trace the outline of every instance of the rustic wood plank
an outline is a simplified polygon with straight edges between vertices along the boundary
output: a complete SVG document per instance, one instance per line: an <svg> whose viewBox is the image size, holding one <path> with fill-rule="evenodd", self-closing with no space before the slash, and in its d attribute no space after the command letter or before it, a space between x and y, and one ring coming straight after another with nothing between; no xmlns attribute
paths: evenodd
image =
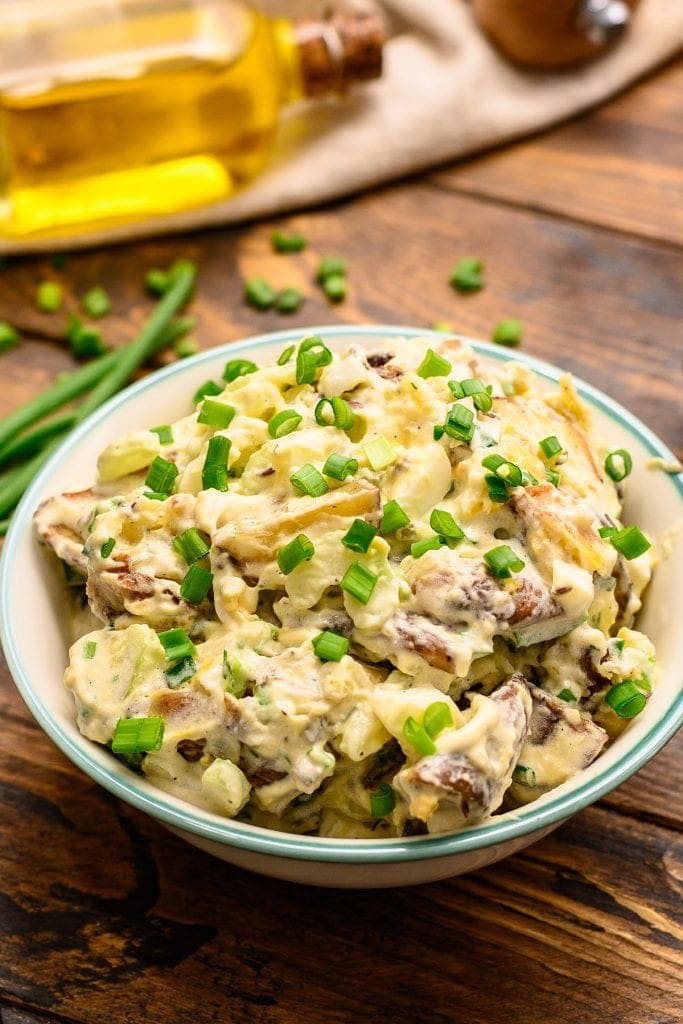
<svg viewBox="0 0 683 1024"><path fill-rule="evenodd" d="M488 197L650 238L683 244L683 168L680 155L683 148L683 62L678 61L642 84L585 117L572 121L557 129L469 161L459 163L431 175L431 179L450 189L482 197Z"/></svg>

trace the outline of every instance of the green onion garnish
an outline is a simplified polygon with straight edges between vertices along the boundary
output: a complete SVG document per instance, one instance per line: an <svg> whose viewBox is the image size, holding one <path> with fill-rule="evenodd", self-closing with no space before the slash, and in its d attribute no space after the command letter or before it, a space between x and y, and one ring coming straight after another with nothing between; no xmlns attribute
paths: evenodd
<svg viewBox="0 0 683 1024"><path fill-rule="evenodd" d="M159 633L158 638L164 649L168 661L175 662L187 657L193 657L196 653L196 648L183 628L174 628Z"/></svg>
<svg viewBox="0 0 683 1024"><path fill-rule="evenodd" d="M225 689L238 699L245 695L248 679L248 675L240 661L235 658L231 659L228 656L228 652L224 648L223 655L223 668L222 673L225 684Z"/></svg>
<svg viewBox="0 0 683 1024"><path fill-rule="evenodd" d="M39 310L45 313L56 313L60 308L63 301L63 294L62 289L58 283L51 281L44 281L38 287L36 295L36 303Z"/></svg>
<svg viewBox="0 0 683 1024"><path fill-rule="evenodd" d="M383 536L393 533L409 524L410 520L406 513L401 507L398 502L393 499L383 506L380 524L380 533Z"/></svg>
<svg viewBox="0 0 683 1024"><path fill-rule="evenodd" d="M192 402L196 404L202 400L205 396L213 396L221 394L225 388L211 380L208 380L199 387L193 396Z"/></svg>
<svg viewBox="0 0 683 1024"><path fill-rule="evenodd" d="M296 369L296 381L298 385L313 383L318 369L330 364L333 358L330 350L318 336L310 336L302 341L297 352Z"/></svg>
<svg viewBox="0 0 683 1024"><path fill-rule="evenodd" d="M144 482L146 487L155 493L166 494L170 494L179 471L175 464L164 459L157 455L152 462Z"/></svg>
<svg viewBox="0 0 683 1024"><path fill-rule="evenodd" d="M443 436L445 432L445 429L443 425L435 425L433 429L433 436L435 441L440 440Z"/></svg>
<svg viewBox="0 0 683 1024"><path fill-rule="evenodd" d="M264 311L270 309L275 304L278 292L262 277L255 277L246 282L244 288L244 298L246 302L254 308L260 311Z"/></svg>
<svg viewBox="0 0 683 1024"><path fill-rule="evenodd" d="M329 488L322 475L314 466L309 463L304 465L298 470L290 476L290 481L295 488L307 495L313 497L319 497L328 492Z"/></svg>
<svg viewBox="0 0 683 1024"><path fill-rule="evenodd" d="M165 425L157 427L151 428L149 429L158 435L160 443L163 445L171 444L174 440L173 432L170 425Z"/></svg>
<svg viewBox="0 0 683 1024"><path fill-rule="evenodd" d="M322 283L323 290L327 298L334 303L343 301L347 295L348 287L346 276L339 274L334 274L326 277Z"/></svg>
<svg viewBox="0 0 683 1024"><path fill-rule="evenodd" d="M463 405L452 405L443 428L446 434L453 438L467 443L471 441L474 435L474 415L471 409Z"/></svg>
<svg viewBox="0 0 683 1024"><path fill-rule="evenodd" d="M430 550L435 550L443 546L446 542L445 538L439 535L433 537L417 541L411 544L410 549L411 556L416 559L421 557L425 553Z"/></svg>
<svg viewBox="0 0 683 1024"><path fill-rule="evenodd" d="M0 352L5 352L17 345L20 339L20 334L12 325L3 320L0 324Z"/></svg>
<svg viewBox="0 0 683 1024"><path fill-rule="evenodd" d="M524 563L508 545L502 545L498 547L490 550L484 554L483 559L486 564L497 578L509 578L512 572L520 572L524 567Z"/></svg>
<svg viewBox="0 0 683 1024"><path fill-rule="evenodd" d="M339 481L343 481L358 472L359 465L356 459L350 458L337 453L334 453L329 456L324 465L322 471L324 475Z"/></svg>
<svg viewBox="0 0 683 1024"><path fill-rule="evenodd" d="M115 546L115 539L111 537L102 545L100 552L102 558L105 559L109 557Z"/></svg>
<svg viewBox="0 0 683 1024"><path fill-rule="evenodd" d="M396 799L394 791L390 784L384 782L378 790L370 794L370 810L373 818L380 818L385 817L392 812L396 804Z"/></svg>
<svg viewBox="0 0 683 1024"><path fill-rule="evenodd" d="M271 418L268 424L268 432L271 438L279 438L287 435L292 432L298 427L302 420L302 416L293 409L288 409L280 412Z"/></svg>
<svg viewBox="0 0 683 1024"><path fill-rule="evenodd" d="M296 350L296 346L293 344L284 349L280 355L277 360L277 365L282 366L287 364Z"/></svg>
<svg viewBox="0 0 683 1024"><path fill-rule="evenodd" d="M231 444L231 440L222 435L215 435L209 441L202 473L202 489L215 489L223 492L228 490L228 478L227 465Z"/></svg>
<svg viewBox="0 0 683 1024"><path fill-rule="evenodd" d="M558 694L558 699L562 700L566 702L576 702L577 698L571 690L567 688L563 688Z"/></svg>
<svg viewBox="0 0 683 1024"><path fill-rule="evenodd" d="M282 253L287 252L298 252L303 250L307 244L307 240L303 235L296 233L287 233L277 229L271 233L271 244L274 251Z"/></svg>
<svg viewBox="0 0 683 1024"><path fill-rule="evenodd" d="M494 328L492 334L492 341L497 344L508 347L516 347L520 345L523 335L523 327L521 322L517 319L511 318L499 322Z"/></svg>
<svg viewBox="0 0 683 1024"><path fill-rule="evenodd" d="M162 744L164 732L164 719L160 717L152 717L148 718L130 718L118 719L111 745L114 754L129 754L144 753L160 749Z"/></svg>
<svg viewBox="0 0 683 1024"><path fill-rule="evenodd" d="M486 393L486 387L482 381L478 378L467 378L459 382L463 393L463 397L469 397L477 394Z"/></svg>
<svg viewBox="0 0 683 1024"><path fill-rule="evenodd" d="M325 661L339 662L347 653L349 649L349 640L345 637L335 632L326 630L321 633L312 639L312 644L315 654L320 660Z"/></svg>
<svg viewBox="0 0 683 1024"><path fill-rule="evenodd" d="M314 412L316 423L321 426L334 426L341 430L350 430L354 423L354 415L349 404L342 397L335 397L331 399L327 398L321 399L316 405Z"/></svg>
<svg viewBox="0 0 683 1024"><path fill-rule="evenodd" d="M506 485L502 479L495 475L486 475L484 479L486 484L490 500L497 503L503 503L507 502L509 497Z"/></svg>
<svg viewBox="0 0 683 1024"><path fill-rule="evenodd" d="M346 534L341 539L341 543L348 548L359 552L366 553L372 541L377 534L377 528L363 520L357 518L353 522Z"/></svg>
<svg viewBox="0 0 683 1024"><path fill-rule="evenodd" d="M651 547L650 543L637 526L628 526L607 535L600 531L601 536L605 536L620 554L629 561L641 555Z"/></svg>
<svg viewBox="0 0 683 1024"><path fill-rule="evenodd" d="M236 413L235 407L212 399L205 399L199 412L197 418L197 423L208 425L220 430L225 429L230 425Z"/></svg>
<svg viewBox="0 0 683 1024"><path fill-rule="evenodd" d="M632 469L632 459L629 453L623 449L618 449L608 454L604 464L606 473L614 482L619 482L627 477L630 473Z"/></svg>
<svg viewBox="0 0 683 1024"><path fill-rule="evenodd" d="M612 687L608 690L605 696L606 703L622 718L632 718L639 714L646 706L647 700L645 696L633 682L627 680Z"/></svg>
<svg viewBox="0 0 683 1024"><path fill-rule="evenodd" d="M543 439L539 442L539 446L542 450L544 455L547 459L552 459L563 451L562 445L554 434Z"/></svg>
<svg viewBox="0 0 683 1024"><path fill-rule="evenodd" d="M391 444L382 435L374 440L360 444L371 467L375 471L382 471L395 462L398 456Z"/></svg>
<svg viewBox="0 0 683 1024"><path fill-rule="evenodd" d="M176 689L189 679L195 674L197 667L195 660L190 656L178 662L166 670L165 677L169 688Z"/></svg>
<svg viewBox="0 0 683 1024"><path fill-rule="evenodd" d="M484 283L482 274L483 270L483 263L480 259L472 258L462 258L453 268L450 278L450 283L453 288L462 293L474 292L479 290L483 287Z"/></svg>
<svg viewBox="0 0 683 1024"><path fill-rule="evenodd" d="M72 354L79 359L87 359L103 354L105 350L101 333L98 329L90 325L83 324L76 316L70 314L66 335Z"/></svg>
<svg viewBox="0 0 683 1024"><path fill-rule="evenodd" d="M435 753L437 748L432 739L424 727L417 722L413 716L408 716L403 726L403 734L407 740L411 743L422 757L428 756Z"/></svg>
<svg viewBox="0 0 683 1024"><path fill-rule="evenodd" d="M549 467L545 467L545 473L546 479L556 487L560 487L561 477L560 472L556 470Z"/></svg>
<svg viewBox="0 0 683 1024"><path fill-rule="evenodd" d="M423 720L423 725L425 730L430 738L434 739L446 728L453 726L453 719L451 710L448 704L443 701L436 701L429 705L425 710Z"/></svg>
<svg viewBox="0 0 683 1024"><path fill-rule="evenodd" d="M378 575L365 567L360 562L356 561L345 572L340 582L340 587L363 604L367 604L378 580Z"/></svg>
<svg viewBox="0 0 683 1024"><path fill-rule="evenodd" d="M607 526L598 528L598 533L602 539L609 539L613 536L618 532L618 528L613 526Z"/></svg>
<svg viewBox="0 0 683 1024"><path fill-rule="evenodd" d="M345 276L347 268L346 260L336 257L327 257L319 262L316 274L316 281L321 284L330 277L337 276Z"/></svg>
<svg viewBox="0 0 683 1024"><path fill-rule="evenodd" d="M531 768L517 763L512 776L513 780L524 785L531 787L536 787L536 772Z"/></svg>
<svg viewBox="0 0 683 1024"><path fill-rule="evenodd" d="M508 487L515 487L521 485L523 479L522 470L515 464L496 454L492 454L482 459L482 465L486 468L492 471L495 476L504 481Z"/></svg>
<svg viewBox="0 0 683 1024"><path fill-rule="evenodd" d="M178 358L182 359L190 357L196 354L199 350L199 345L196 339L191 337L181 337L176 340L173 345L173 349Z"/></svg>
<svg viewBox="0 0 683 1024"><path fill-rule="evenodd" d="M212 573L207 571L198 565L193 563L188 571L180 587L180 594L183 599L190 603L199 604L205 599L211 587L213 579Z"/></svg>
<svg viewBox="0 0 683 1024"><path fill-rule="evenodd" d="M143 497L149 500L161 501L165 501L169 496L168 494L159 492L147 491L143 493Z"/></svg>
<svg viewBox="0 0 683 1024"><path fill-rule="evenodd" d="M93 641L86 641L83 646L83 657L88 660L92 660L95 656L97 648L97 643Z"/></svg>
<svg viewBox="0 0 683 1024"><path fill-rule="evenodd" d="M234 359L227 362L224 369L223 376L223 380L229 383L237 379L238 377L247 375L258 371L258 367L254 362L244 359Z"/></svg>
<svg viewBox="0 0 683 1024"><path fill-rule="evenodd" d="M427 351L421 363L416 372L419 376L425 379L432 377L447 376L450 372L453 364L430 348Z"/></svg>
<svg viewBox="0 0 683 1024"><path fill-rule="evenodd" d="M100 286L95 286L88 291L83 297L81 301L81 306L84 312L89 316L96 319L104 316L111 311L111 301L105 289Z"/></svg>
<svg viewBox="0 0 683 1024"><path fill-rule="evenodd" d="M289 287L282 290L278 296L275 304L277 311L284 314L288 314L297 312L301 306L304 300L303 294L297 287Z"/></svg>
<svg viewBox="0 0 683 1024"><path fill-rule="evenodd" d="M172 282L170 274L157 268L152 268L146 272L145 279L145 286L148 292L153 295L159 297L165 294L168 290Z"/></svg>
<svg viewBox="0 0 683 1024"><path fill-rule="evenodd" d="M300 564L311 559L315 551L314 545L305 535L300 534L277 552L277 562L280 569L284 575L288 575Z"/></svg>
<svg viewBox="0 0 683 1024"><path fill-rule="evenodd" d="M210 547L206 542L197 529L193 527L185 531L180 535L174 538L172 545L175 551L189 564L191 564L206 556L210 552Z"/></svg>
<svg viewBox="0 0 683 1024"><path fill-rule="evenodd" d="M445 510L434 509L430 516L430 526L436 533L450 540L460 540L464 538L465 534L455 521L451 513Z"/></svg>

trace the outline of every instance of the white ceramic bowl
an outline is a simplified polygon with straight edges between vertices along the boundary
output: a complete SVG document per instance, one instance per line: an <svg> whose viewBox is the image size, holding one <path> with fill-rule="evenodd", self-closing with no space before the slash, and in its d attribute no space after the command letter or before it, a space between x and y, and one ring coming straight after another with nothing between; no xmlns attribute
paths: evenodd
<svg viewBox="0 0 683 1024"><path fill-rule="evenodd" d="M254 338L209 351L160 371L119 394L74 431L37 476L15 514L0 561L0 620L4 650L18 688L42 728L76 765L114 794L147 813L196 846L229 862L279 878L326 886L371 887L413 884L448 877L487 865L530 844L627 779L664 745L683 720L678 612L683 605L680 533L675 548L656 570L639 624L657 646L660 677L646 709L596 762L568 782L528 806L456 834L370 841L327 839L272 832L206 812L158 790L111 755L107 749L82 737L76 727L72 697L62 685L68 642L58 575L33 537L32 513L41 500L51 494L88 485L94 478L97 453L109 442L126 431L176 419L188 412L188 397L207 377L219 377L226 357L240 355L269 360L285 345L299 340L303 332L290 330ZM683 514L683 481L645 466L652 456L673 459L667 448L627 411L588 385L577 382L584 399L592 406L599 429L611 445L628 449L634 455L634 470L626 486L626 522L636 522L654 538L660 538ZM337 348L353 342L370 345L387 336L424 336L427 332L413 328L336 326L311 329ZM472 341L474 349L495 360L520 359L548 381L557 380L560 371L533 358Z"/></svg>

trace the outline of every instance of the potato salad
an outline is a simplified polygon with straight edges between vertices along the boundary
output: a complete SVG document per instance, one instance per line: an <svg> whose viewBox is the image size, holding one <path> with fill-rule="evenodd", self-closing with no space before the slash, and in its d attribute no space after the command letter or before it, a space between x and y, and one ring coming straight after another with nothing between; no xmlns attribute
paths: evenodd
<svg viewBox="0 0 683 1024"><path fill-rule="evenodd" d="M605 448L592 434L589 413L567 376L552 388L523 364L486 360L457 339L408 338L334 351L320 337L307 337L262 368L246 358L229 359L221 381L208 381L187 399L187 415L175 422L132 431L101 451L94 485L44 501L35 516L38 535L63 563L76 626L64 682L73 695L80 731L162 789L216 814L287 832L346 838L407 836L458 830L536 799L581 772L647 703L656 675L654 646L632 626L651 572L651 545L636 524L622 521L621 493L633 463L628 451Z"/></svg>

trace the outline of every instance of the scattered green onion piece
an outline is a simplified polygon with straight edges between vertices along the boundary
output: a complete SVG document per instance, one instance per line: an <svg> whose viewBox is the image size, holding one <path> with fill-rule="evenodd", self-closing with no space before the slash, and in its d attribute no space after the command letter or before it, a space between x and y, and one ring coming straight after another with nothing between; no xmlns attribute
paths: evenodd
<svg viewBox="0 0 683 1024"><path fill-rule="evenodd" d="M461 540L465 536L464 532L455 521L451 513L445 510L438 509L434 509L430 516L430 526L436 533L450 540Z"/></svg>
<svg viewBox="0 0 683 1024"><path fill-rule="evenodd" d="M359 552L366 553L371 543L378 532L377 528L363 520L357 518L353 522L346 534L341 539L341 543L348 548Z"/></svg>
<svg viewBox="0 0 683 1024"><path fill-rule="evenodd" d="M176 356L181 359L191 357L199 352L199 345L195 338L189 337L184 337L177 339L173 346Z"/></svg>
<svg viewBox="0 0 683 1024"><path fill-rule="evenodd" d="M189 565L206 556L210 552L210 547L206 542L197 529L193 527L188 529L174 539L172 543L173 548Z"/></svg>
<svg viewBox="0 0 683 1024"><path fill-rule="evenodd" d="M244 288L244 297L247 303L259 311L264 311L273 307L277 299L278 293L263 277L255 277L246 282Z"/></svg>
<svg viewBox="0 0 683 1024"><path fill-rule="evenodd" d="M462 293L474 292L479 290L484 286L483 275L483 263L480 259L472 258L462 258L453 268L450 278L450 284L458 291Z"/></svg>
<svg viewBox="0 0 683 1024"><path fill-rule="evenodd" d="M300 564L305 561L309 561L315 552L314 544L304 535L300 534L277 552L277 560L279 568L284 575L288 575Z"/></svg>
<svg viewBox="0 0 683 1024"><path fill-rule="evenodd" d="M556 487L560 487L561 477L560 472L556 470L549 467L545 467L545 473L546 479Z"/></svg>
<svg viewBox="0 0 683 1024"><path fill-rule="evenodd" d="M346 297L348 290L348 286L346 277L342 275L329 275L322 283L323 290L326 296L331 302L335 303L343 301Z"/></svg>
<svg viewBox="0 0 683 1024"><path fill-rule="evenodd" d="M118 720L112 741L111 748L115 754L133 754L144 753L160 749L163 741L164 729L164 719L160 717L151 717L149 718L126 718Z"/></svg>
<svg viewBox="0 0 683 1024"><path fill-rule="evenodd" d="M58 283L51 281L44 281L38 287L36 297L36 303L38 308L41 312L51 314L56 312L61 308L63 301L63 294L62 289Z"/></svg>
<svg viewBox="0 0 683 1024"><path fill-rule="evenodd" d="M517 319L512 318L501 321L494 327L491 338L494 343L507 347L518 347L521 343L523 335L523 327L521 322Z"/></svg>
<svg viewBox="0 0 683 1024"><path fill-rule="evenodd" d="M576 698L573 692L567 688L563 688L558 694L558 699L562 700L566 702L576 702Z"/></svg>
<svg viewBox="0 0 683 1024"><path fill-rule="evenodd" d="M213 574L196 564L192 564L184 578L180 588L180 594L183 599L194 604L200 604L206 597L211 587L213 579Z"/></svg>
<svg viewBox="0 0 683 1024"><path fill-rule="evenodd" d="M84 312L92 318L98 319L104 316L111 311L111 301L105 289L100 286L95 286L88 291L83 297L81 301L81 306Z"/></svg>
<svg viewBox="0 0 683 1024"><path fill-rule="evenodd" d="M410 553L413 558L417 559L430 550L435 550L443 546L446 542L445 538L439 535L413 542L410 547Z"/></svg>
<svg viewBox="0 0 683 1024"><path fill-rule="evenodd" d="M431 324L431 329L440 333L446 333L451 334L455 333L454 327L450 322L442 321L438 321Z"/></svg>
<svg viewBox="0 0 683 1024"><path fill-rule="evenodd" d="M464 397L470 397L482 393L486 393L486 387L479 378L468 378L461 381L460 384Z"/></svg>
<svg viewBox="0 0 683 1024"><path fill-rule="evenodd" d="M356 459L344 456L337 453L333 453L327 459L323 467L323 475L339 481L343 481L358 472L359 465Z"/></svg>
<svg viewBox="0 0 683 1024"><path fill-rule="evenodd" d="M629 526L616 531L608 536L609 541L622 556L628 560L631 560L641 555L651 547L650 543L637 526Z"/></svg>
<svg viewBox="0 0 683 1024"><path fill-rule="evenodd" d="M445 429L443 425L435 425L433 429L433 436L435 441L440 440L443 436L445 432Z"/></svg>
<svg viewBox="0 0 683 1024"><path fill-rule="evenodd" d="M197 666L193 657L188 657L179 661L166 670L165 677L169 688L176 689L193 676L196 672Z"/></svg>
<svg viewBox="0 0 683 1024"><path fill-rule="evenodd" d="M97 648L97 643L94 641L86 641L83 646L83 657L88 660L92 660L95 656Z"/></svg>
<svg viewBox="0 0 683 1024"><path fill-rule="evenodd" d="M298 311L302 304L304 299L302 292L297 288L293 287L289 287L282 290L279 294L275 303L277 311L284 314L294 313Z"/></svg>
<svg viewBox="0 0 683 1024"><path fill-rule="evenodd" d="M157 493L170 494L179 471L175 464L166 460L157 455L152 462L144 482L146 486L153 492Z"/></svg>
<svg viewBox="0 0 683 1024"><path fill-rule="evenodd" d="M145 274L145 286L148 292L157 297L164 295L169 289L172 282L170 274L157 268L152 268Z"/></svg>
<svg viewBox="0 0 683 1024"><path fill-rule="evenodd" d="M492 471L495 476L504 481L507 486L514 487L521 485L523 479L522 470L515 464L497 454L493 454L482 458L482 466Z"/></svg>
<svg viewBox="0 0 683 1024"><path fill-rule="evenodd" d="M396 803L396 799L394 791L390 784L384 782L377 791L370 793L370 810L373 818L382 818L387 816L394 810Z"/></svg>
<svg viewBox="0 0 683 1024"><path fill-rule="evenodd" d="M522 487L534 486L538 485L539 481L531 474L524 470L522 472Z"/></svg>
<svg viewBox="0 0 683 1024"><path fill-rule="evenodd" d="M227 650L224 649L223 656L223 666L222 673L225 684L225 689L238 699L245 695L248 676L241 662L236 659L229 659Z"/></svg>
<svg viewBox="0 0 683 1024"><path fill-rule="evenodd" d="M158 638L164 649L168 662L174 662L196 655L196 648L183 628L174 628L159 633Z"/></svg>
<svg viewBox="0 0 683 1024"><path fill-rule="evenodd" d="M269 422L267 427L270 438L279 438L287 435L297 429L302 420L302 416L293 409L288 409L280 412L273 416Z"/></svg>
<svg viewBox="0 0 683 1024"><path fill-rule="evenodd" d="M539 442L539 446L547 459L551 459L563 452L562 446L557 437L552 435L543 439Z"/></svg>
<svg viewBox="0 0 683 1024"><path fill-rule="evenodd" d="M345 572L340 582L340 587L364 605L368 603L378 580L378 575L365 567L360 562L356 561Z"/></svg>
<svg viewBox="0 0 683 1024"><path fill-rule="evenodd" d="M424 713L423 720L423 725L425 730L430 738L435 739L445 729L453 726L453 719L451 709L447 703L443 701L437 701L427 706Z"/></svg>
<svg viewBox="0 0 683 1024"><path fill-rule="evenodd" d="M205 399L199 412L197 418L197 423L208 425L220 430L226 429L232 421L236 413L235 407L209 398Z"/></svg>
<svg viewBox="0 0 683 1024"><path fill-rule="evenodd" d="M326 630L321 633L312 639L312 645L316 656L323 661L340 662L343 657L348 653L349 647L349 640L345 637L335 632Z"/></svg>
<svg viewBox="0 0 683 1024"><path fill-rule="evenodd" d="M215 396L220 394L224 391L224 387L211 380L208 380L199 387L193 396L192 401L196 404L204 398L208 396Z"/></svg>
<svg viewBox="0 0 683 1024"><path fill-rule="evenodd" d="M5 321L0 322L0 352L5 352L16 346L20 339L20 334L12 325Z"/></svg>
<svg viewBox="0 0 683 1024"><path fill-rule="evenodd" d="M271 233L271 244L274 251L281 253L302 251L307 245L307 240L303 235L296 233L287 233L277 229Z"/></svg>
<svg viewBox="0 0 683 1024"><path fill-rule="evenodd" d="M325 257L318 265L316 276L316 282L323 284L329 277L345 276L347 267L346 261L338 257Z"/></svg>
<svg viewBox="0 0 683 1024"><path fill-rule="evenodd" d="M105 349L100 331L93 326L84 324L75 315L70 315L66 333L66 337L69 343L71 351L76 358L87 359L95 357L104 353Z"/></svg>
<svg viewBox="0 0 683 1024"><path fill-rule="evenodd" d="M467 406L455 404L449 412L445 423L443 427L446 434L453 438L467 443L471 441L474 435L474 416L472 411Z"/></svg>
<svg viewBox="0 0 683 1024"><path fill-rule="evenodd" d="M422 757L428 756L434 754L437 748L432 739L423 726L419 724L413 716L408 716L403 725L403 735L415 748Z"/></svg>
<svg viewBox="0 0 683 1024"><path fill-rule="evenodd" d="M147 491L143 493L143 497L149 500L164 501L170 496L165 493L159 492Z"/></svg>
<svg viewBox="0 0 683 1024"><path fill-rule="evenodd" d="M391 534L410 524L410 519L397 501L393 499L383 506L380 524L380 532L382 536Z"/></svg>
<svg viewBox="0 0 683 1024"><path fill-rule="evenodd" d="M114 538L110 537L101 547L100 552L102 558L105 559L109 557L114 548L116 543Z"/></svg>
<svg viewBox="0 0 683 1024"><path fill-rule="evenodd" d="M508 545L501 545L485 553L483 557L486 564L497 578L509 578L512 572L520 572L524 567L524 563Z"/></svg>
<svg viewBox="0 0 683 1024"><path fill-rule="evenodd" d="M284 349L280 355L277 360L277 365L282 366L287 364L296 350L296 346L293 344Z"/></svg>
<svg viewBox="0 0 683 1024"><path fill-rule="evenodd" d="M382 436L370 441L360 445L363 450L370 466L376 472L382 471L395 462L398 457L397 453L389 442Z"/></svg>
<svg viewBox="0 0 683 1024"><path fill-rule="evenodd" d="M487 488L489 498L492 502L499 503L503 503L507 502L509 497L507 488L505 482L500 478L493 474L485 476L484 480Z"/></svg>
<svg viewBox="0 0 683 1024"><path fill-rule="evenodd" d="M614 482L619 482L626 478L632 471L632 459L628 451L622 449L618 449L608 454L604 464L606 473Z"/></svg>
<svg viewBox="0 0 683 1024"><path fill-rule="evenodd" d="M617 533L618 533L618 528L613 526L607 526L598 528L598 533L602 539L609 539Z"/></svg>
<svg viewBox="0 0 683 1024"><path fill-rule="evenodd" d="M483 392L474 394L472 397L473 403L477 410L483 412L487 412L491 410L493 404L493 400L490 393L485 391Z"/></svg>
<svg viewBox="0 0 683 1024"><path fill-rule="evenodd" d="M532 768L519 764L517 764L513 772L513 780L525 786L534 787L536 786L536 773Z"/></svg>
<svg viewBox="0 0 683 1024"><path fill-rule="evenodd" d="M314 412L316 423L321 426L333 426L345 431L352 428L354 423L354 415L348 403L341 397L323 398L316 404ZM327 411L329 408L329 416Z"/></svg>
<svg viewBox="0 0 683 1024"><path fill-rule="evenodd" d="M319 497L328 492L329 488L322 475L316 468L307 462L290 476L290 481L295 488L307 495L313 497Z"/></svg>
<svg viewBox="0 0 683 1024"><path fill-rule="evenodd" d="M227 361L223 374L223 378L227 383L232 382L238 378L258 371L258 367L254 362L244 359L236 359Z"/></svg>
<svg viewBox="0 0 683 1024"><path fill-rule="evenodd" d="M312 383L318 370L332 362L332 354L319 336L311 336L302 341L297 352L296 369L296 381L297 385Z"/></svg>
<svg viewBox="0 0 683 1024"><path fill-rule="evenodd" d="M222 435L215 435L209 441L202 473L202 483L203 489L215 489L223 492L228 490L228 479L227 464L232 441Z"/></svg>
<svg viewBox="0 0 683 1024"><path fill-rule="evenodd" d="M634 683L630 681L625 681L610 687L605 696L605 701L616 713L619 717L629 719L639 714L646 707L647 699Z"/></svg>
<svg viewBox="0 0 683 1024"><path fill-rule="evenodd" d="M156 433L159 438L160 443L163 445L173 444L174 438L172 428L170 425L162 425L154 428L150 428L151 432Z"/></svg>
<svg viewBox="0 0 683 1024"><path fill-rule="evenodd" d="M456 380L450 380L447 382L450 390L454 398L457 400L464 398L465 394L463 390L461 382Z"/></svg>
<svg viewBox="0 0 683 1024"><path fill-rule="evenodd" d="M420 365L416 371L417 375L425 379L432 377L447 376L450 372L453 364L430 348L425 355Z"/></svg>

